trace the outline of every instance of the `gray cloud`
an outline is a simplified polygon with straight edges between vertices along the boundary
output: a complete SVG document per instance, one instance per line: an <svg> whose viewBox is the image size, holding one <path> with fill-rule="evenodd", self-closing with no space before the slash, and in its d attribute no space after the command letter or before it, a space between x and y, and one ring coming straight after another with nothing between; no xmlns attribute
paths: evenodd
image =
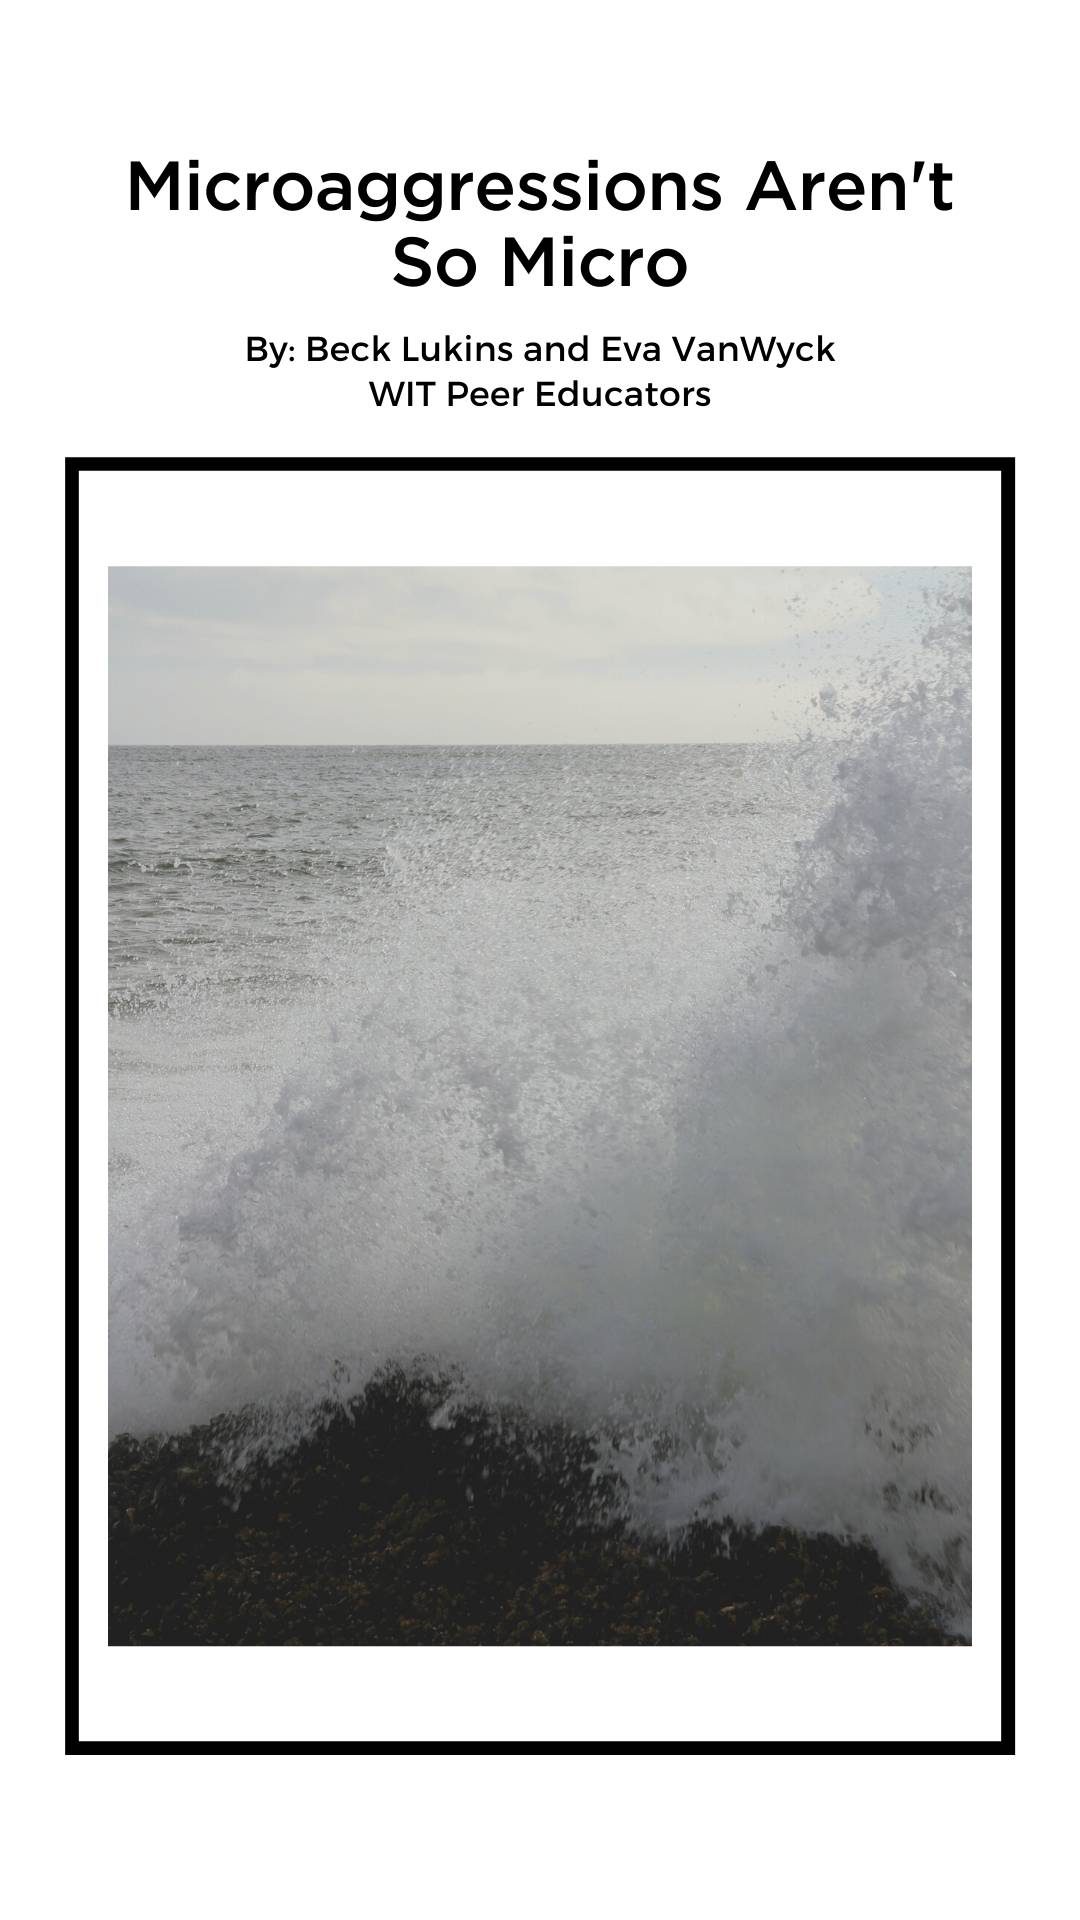
<svg viewBox="0 0 1080 1920"><path fill-rule="evenodd" d="M856 660L872 652L911 652L919 639L925 593L939 576L916 569L562 568L117 568L110 572L110 738L119 743L362 743L762 739L797 732L822 681L840 682Z"/></svg>

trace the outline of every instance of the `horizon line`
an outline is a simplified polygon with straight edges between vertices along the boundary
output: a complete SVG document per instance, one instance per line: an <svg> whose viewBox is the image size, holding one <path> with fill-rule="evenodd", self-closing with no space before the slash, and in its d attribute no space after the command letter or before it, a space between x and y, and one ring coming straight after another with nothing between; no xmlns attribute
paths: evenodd
<svg viewBox="0 0 1080 1920"><path fill-rule="evenodd" d="M175 742L111 741L107 743L109 749L180 750L199 748L222 750L259 750L265 748L281 748L323 750L342 749L363 750L442 749L465 748L476 750L493 750L505 747L524 748L577 747L589 748L676 745L701 746L712 745L729 746L783 744L799 739L799 734L754 740L734 739L683 740L661 739L649 740L531 741L525 742L517 740L436 742L419 740L390 742L339 741L301 742L277 741L258 742L180 741Z"/></svg>

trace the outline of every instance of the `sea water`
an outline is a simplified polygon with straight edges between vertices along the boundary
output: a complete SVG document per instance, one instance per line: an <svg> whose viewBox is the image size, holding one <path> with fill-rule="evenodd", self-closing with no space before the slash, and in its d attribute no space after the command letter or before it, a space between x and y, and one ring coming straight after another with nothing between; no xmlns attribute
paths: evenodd
<svg viewBox="0 0 1080 1920"><path fill-rule="evenodd" d="M966 1619L970 1523L970 671L968 606L959 591L928 610L916 668L872 668L841 697L824 688L799 739L761 746L118 748L110 754L111 1419L114 1432L176 1430L220 1412L254 1408L222 1470L242 1471L253 1447L282 1445L389 1364L421 1367L447 1379L445 1420L466 1400L523 1417L564 1421L590 1435L636 1524L673 1536L693 1518L784 1523L872 1539L899 1578Z"/></svg>

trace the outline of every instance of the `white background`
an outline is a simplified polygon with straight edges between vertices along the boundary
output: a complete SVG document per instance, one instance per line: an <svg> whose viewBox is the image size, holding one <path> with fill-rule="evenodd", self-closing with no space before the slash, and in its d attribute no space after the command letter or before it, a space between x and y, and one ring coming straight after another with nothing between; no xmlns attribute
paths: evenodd
<svg viewBox="0 0 1080 1920"><path fill-rule="evenodd" d="M1074 543L1072 312L1064 297L1075 251L1071 18L1060 5L943 4L624 8L577 4L287 8L192 1L183 7L40 5L8 25L5 190L6 747L8 1083L2 1147L8 1194L6 1583L9 1736L26 1789L17 1822L34 1911L97 1892L117 1913L321 1909L333 1898L444 1912L631 1910L722 1901L778 1913L799 1898L843 1913L1049 1903L1059 1874L1071 1719L1075 1369L1072 864L1054 828L1075 818L1074 594L1062 563ZM1020 1759L61 1760L59 1093L62 1085L59 730L63 455L109 453L1016 453L1019 466L1021 888L1021 1096L1041 1125L1020 1136ZM502 217L445 225L492 264L466 293L394 290L387 266L397 228L323 216L131 216L127 162L157 156L243 169L496 168L715 168L727 189L723 213L647 221L649 243L681 246L691 271L674 293L501 289L495 269ZM402 330L504 335L594 331L825 334L837 340L837 366L717 371L723 402L693 413L385 415L357 410L352 369L246 369L243 335ZM763 161L816 170L907 168L920 156L954 171L954 214L741 213ZM150 558L176 557L166 513ZM624 219L615 238L639 245L639 223Z"/></svg>

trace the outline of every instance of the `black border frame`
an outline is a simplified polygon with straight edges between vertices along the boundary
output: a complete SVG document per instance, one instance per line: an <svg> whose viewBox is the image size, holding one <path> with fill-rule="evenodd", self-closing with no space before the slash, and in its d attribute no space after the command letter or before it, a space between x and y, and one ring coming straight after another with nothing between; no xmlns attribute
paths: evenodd
<svg viewBox="0 0 1080 1920"><path fill-rule="evenodd" d="M264 1753L287 1754L532 1754L536 1753L653 1754L1015 1754L1015 1276L1014 1231L1015 1133L1014 1007L1015 865L1015 460L1011 457L450 457L71 457L65 461L65 643L70 687L79 657L79 475L106 471L361 472L812 472L994 472L1000 475L1000 518L1002 661L1002 1325L1002 1737L995 1741L530 1742L424 1741L99 1741L79 1737L78 1528L79 1401L78 1258L74 1227L69 1227L66 1291L65 1381L67 1414L65 1539L66 1559L65 1722L67 1754ZM66 900L73 927L78 925L77 868L69 863Z"/></svg>

